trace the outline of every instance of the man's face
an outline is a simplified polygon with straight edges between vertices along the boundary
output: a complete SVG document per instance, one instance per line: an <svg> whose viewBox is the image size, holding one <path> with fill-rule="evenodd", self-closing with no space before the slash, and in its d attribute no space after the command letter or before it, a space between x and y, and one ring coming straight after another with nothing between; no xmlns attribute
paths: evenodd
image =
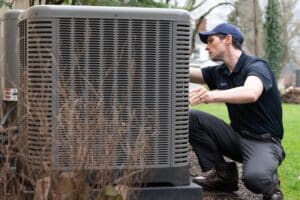
<svg viewBox="0 0 300 200"><path fill-rule="evenodd" d="M223 61L224 55L228 47L228 46L226 42L226 36L222 40L219 36L213 35L212 35L208 37L207 42L206 50L207 50L211 59L211 60L216 61Z"/></svg>

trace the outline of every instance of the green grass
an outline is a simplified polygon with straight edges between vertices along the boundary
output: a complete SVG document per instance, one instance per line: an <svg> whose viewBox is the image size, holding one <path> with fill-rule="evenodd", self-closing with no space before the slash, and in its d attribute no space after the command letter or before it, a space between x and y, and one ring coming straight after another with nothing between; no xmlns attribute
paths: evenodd
<svg viewBox="0 0 300 200"><path fill-rule="evenodd" d="M282 188L285 194L287 200L300 200L300 194L299 196L300 190L300 143L299 145L300 139L300 105L285 104L283 107L283 117L285 133L283 141L283 145L285 149L286 154L286 158L279 169L280 174L282 183Z"/></svg>
<svg viewBox="0 0 300 200"><path fill-rule="evenodd" d="M286 157L279 169L279 173L281 182L282 189L285 196L285 200L300 200L300 105L288 104L283 104L283 111L284 135L283 144L286 153ZM201 104L192 108L197 109L210 113L223 119L224 121L229 122L226 106L223 104Z"/></svg>

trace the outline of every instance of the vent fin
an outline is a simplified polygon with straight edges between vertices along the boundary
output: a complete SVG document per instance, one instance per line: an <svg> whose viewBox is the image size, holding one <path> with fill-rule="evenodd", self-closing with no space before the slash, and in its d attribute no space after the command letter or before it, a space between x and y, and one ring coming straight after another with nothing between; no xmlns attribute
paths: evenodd
<svg viewBox="0 0 300 200"><path fill-rule="evenodd" d="M175 96L176 102L175 109L175 133L174 158L174 163L180 166L185 166L188 161L188 97L189 87L188 89L189 81L189 56L190 26L185 24L178 24L175 26L177 36L176 39L176 83Z"/></svg>

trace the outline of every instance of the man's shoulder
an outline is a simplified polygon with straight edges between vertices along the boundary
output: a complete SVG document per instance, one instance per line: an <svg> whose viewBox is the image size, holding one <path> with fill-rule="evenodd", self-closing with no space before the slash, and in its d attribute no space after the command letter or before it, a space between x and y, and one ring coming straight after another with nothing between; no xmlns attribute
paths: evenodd
<svg viewBox="0 0 300 200"><path fill-rule="evenodd" d="M267 73L269 73L271 69L269 63L265 60L264 59L253 56L247 56L247 58L244 64L243 69L243 73L247 73L255 71L262 73L262 72Z"/></svg>
<svg viewBox="0 0 300 200"><path fill-rule="evenodd" d="M268 66L269 65L267 61L262 58L257 57L253 56L247 55L247 58L245 64L247 67L250 67L254 65L264 65Z"/></svg>
<svg viewBox="0 0 300 200"><path fill-rule="evenodd" d="M245 64L245 66L243 72L246 76L251 75L255 75L262 79L263 80L267 78L267 79L271 80L274 75L271 68L270 64L264 59L252 56L249 56Z"/></svg>
<svg viewBox="0 0 300 200"><path fill-rule="evenodd" d="M202 70L212 70L216 71L223 70L226 68L225 64L221 63L223 64L219 64L207 66L202 68Z"/></svg>

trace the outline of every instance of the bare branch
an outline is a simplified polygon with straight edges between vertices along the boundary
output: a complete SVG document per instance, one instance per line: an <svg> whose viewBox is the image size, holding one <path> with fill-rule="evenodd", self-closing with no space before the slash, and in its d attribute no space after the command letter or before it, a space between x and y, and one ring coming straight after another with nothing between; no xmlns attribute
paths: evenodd
<svg viewBox="0 0 300 200"><path fill-rule="evenodd" d="M225 5L230 5L234 7L235 9L236 7L236 5L232 3L228 2L222 2L224 3L220 3L212 7L202 15L196 20L195 29L194 29L192 34L190 54L192 53L195 47L195 37L198 31L200 25L208 14L210 14L215 8Z"/></svg>
<svg viewBox="0 0 300 200"><path fill-rule="evenodd" d="M190 9L192 10L189 11L192 11L202 6L207 0L204 0L202 1L197 5Z"/></svg>
<svg viewBox="0 0 300 200"><path fill-rule="evenodd" d="M236 5L234 3L226 2L222 2L224 3L220 3L212 7L201 16L205 17L212 12L215 8L225 5L230 5L236 8Z"/></svg>

